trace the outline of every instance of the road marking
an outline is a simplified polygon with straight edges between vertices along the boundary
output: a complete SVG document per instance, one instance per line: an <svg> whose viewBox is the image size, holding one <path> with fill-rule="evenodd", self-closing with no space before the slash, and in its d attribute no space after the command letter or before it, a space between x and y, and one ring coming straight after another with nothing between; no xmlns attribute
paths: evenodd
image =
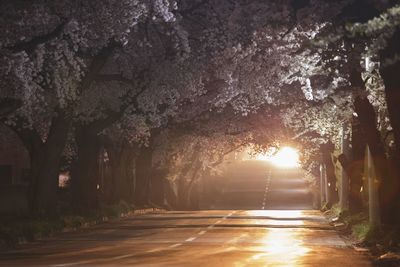
<svg viewBox="0 0 400 267"><path fill-rule="evenodd" d="M193 241L198 237L191 237L187 239L186 238L185 242L189 242Z"/></svg>
<svg viewBox="0 0 400 267"><path fill-rule="evenodd" d="M182 245L182 243L178 243L176 244L170 245L169 248L174 248L178 247Z"/></svg>
<svg viewBox="0 0 400 267"><path fill-rule="evenodd" d="M218 220L218 221L214 223L217 224L221 222L221 220Z"/></svg>
<svg viewBox="0 0 400 267"><path fill-rule="evenodd" d="M214 228L214 225L210 225L206 228L210 229Z"/></svg>
<svg viewBox="0 0 400 267"><path fill-rule="evenodd" d="M264 210L266 205L267 195L268 195L269 187L271 180L271 170L270 170L267 175L266 180L265 190L264 193L262 205L262 210Z"/></svg>
<svg viewBox="0 0 400 267"><path fill-rule="evenodd" d="M65 267L69 266L80 265L85 264L92 263L95 261L93 260L88 260L84 261L81 261L69 263L61 264L55 264L50 266L57 267Z"/></svg>
<svg viewBox="0 0 400 267"><path fill-rule="evenodd" d="M198 235L202 235L206 233L208 231L202 230L204 231L199 232Z"/></svg>
<svg viewBox="0 0 400 267"><path fill-rule="evenodd" d="M125 254L127 255L123 255L111 258L113 260L117 260L126 258L135 256L135 254Z"/></svg>
<svg viewBox="0 0 400 267"><path fill-rule="evenodd" d="M151 253L158 252L164 249L160 248L154 248L156 249L147 250L146 253Z"/></svg>

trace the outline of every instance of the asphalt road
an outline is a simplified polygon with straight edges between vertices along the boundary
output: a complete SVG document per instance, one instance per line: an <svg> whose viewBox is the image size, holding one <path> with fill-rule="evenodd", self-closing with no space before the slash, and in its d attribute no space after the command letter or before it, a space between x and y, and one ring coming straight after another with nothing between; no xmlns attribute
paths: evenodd
<svg viewBox="0 0 400 267"><path fill-rule="evenodd" d="M221 187L223 188L222 193L211 207L214 209L236 209L249 210L260 209L264 210L271 209L281 209L285 210L302 209L313 209L312 195L304 179L302 179L303 174L301 170L291 169L288 170L276 168L263 162L255 161L245 161L230 168L223 180Z"/></svg>
<svg viewBox="0 0 400 267"><path fill-rule="evenodd" d="M265 173L251 183L253 188L242 187L241 192L235 183L228 186L216 205L226 206L231 209L192 211L174 211L163 213L154 213L131 217L121 220L102 224L73 233L64 233L52 238L25 245L18 249L0 254L0 266L51 266L55 267L74 266L214 266L222 267L263 266L370 266L367 256L353 250L340 238L319 211L309 209L290 210L289 207L311 207L310 196L302 180L297 177L279 179L279 175ZM259 210L232 209L232 206L252 207ZM270 208L283 208L278 210ZM233 198L237 202L231 202Z"/></svg>

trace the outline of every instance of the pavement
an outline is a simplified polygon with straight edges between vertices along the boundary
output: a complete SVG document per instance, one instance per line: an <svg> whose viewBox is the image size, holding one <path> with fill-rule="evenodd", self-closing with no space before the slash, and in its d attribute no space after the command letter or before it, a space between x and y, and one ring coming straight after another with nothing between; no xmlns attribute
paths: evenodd
<svg viewBox="0 0 400 267"><path fill-rule="evenodd" d="M305 183L300 177L286 176L279 172L267 171L259 175L259 179L247 180L245 184L253 184L247 188L231 181L230 186L225 186L225 191L213 205L213 209L194 211L179 211L157 212L134 216L116 221L104 223L72 233L62 233L47 239L23 245L17 249L0 253L0 266L50 266L55 267L78 266L223 266L235 267L254 266L371 266L368 256L354 250L345 243L319 211L312 209L311 198Z"/></svg>

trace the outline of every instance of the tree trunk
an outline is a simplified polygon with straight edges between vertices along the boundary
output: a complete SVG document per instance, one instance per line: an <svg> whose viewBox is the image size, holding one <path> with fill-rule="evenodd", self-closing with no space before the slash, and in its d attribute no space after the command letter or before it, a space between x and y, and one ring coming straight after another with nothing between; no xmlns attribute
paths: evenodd
<svg viewBox="0 0 400 267"><path fill-rule="evenodd" d="M363 198L362 194L363 180L362 181L363 173L363 166L365 154L366 141L365 140L364 135L361 131L359 123L356 117L353 118L352 127L351 150L352 160L339 158L339 160L345 169L349 176L350 180L349 208L350 212L358 212L362 210L363 206Z"/></svg>
<svg viewBox="0 0 400 267"><path fill-rule="evenodd" d="M151 178L151 187L150 198L151 202L161 207L165 206L166 194L165 189L166 183L165 179L168 173L168 169L155 169Z"/></svg>
<svg viewBox="0 0 400 267"><path fill-rule="evenodd" d="M72 175L72 187L74 198L74 206L76 210L82 212L98 208L98 195L99 173L99 157L100 145L98 136L85 127L76 127L75 138L77 146L77 158Z"/></svg>
<svg viewBox="0 0 400 267"><path fill-rule="evenodd" d="M349 193L350 177L348 169L348 164L346 164L346 162L348 163L351 159L351 154L349 145L350 145L349 139L351 138L346 133L349 129L349 127L347 122L346 121L343 125L342 129L341 146L341 153L342 153L339 157L339 161L341 164L341 171L340 194L340 206L341 210L349 210ZM345 159L344 161L340 161L340 156Z"/></svg>
<svg viewBox="0 0 400 267"><path fill-rule="evenodd" d="M192 202L193 198L193 190L195 187L200 169L201 167L201 162L198 158L193 164L188 165L187 171L185 170L180 178L178 190L178 201L180 209L185 210L191 210L197 208L197 203ZM189 174L191 170L192 174L189 180L186 179L188 174ZM197 151L194 153L196 158L197 156Z"/></svg>
<svg viewBox="0 0 400 267"><path fill-rule="evenodd" d="M124 143L120 145L114 144L116 143L107 142L106 149L109 156L112 175L112 198L114 203L117 203L122 200L129 203L133 202L133 196L135 184L135 165L136 149L128 144Z"/></svg>
<svg viewBox="0 0 400 267"><path fill-rule="evenodd" d="M322 159L326 167L327 187L328 185L327 199L329 200L327 203L327 207L332 207L332 205L338 201L338 194L336 188L336 183L335 168L332 159L332 154L334 149L334 145L330 142L329 143L321 145Z"/></svg>
<svg viewBox="0 0 400 267"><path fill-rule="evenodd" d="M381 214L383 223L391 223L393 220L393 203L397 194L397 188L396 181L388 172L388 164L384 146L380 133L376 127L376 113L371 103L365 98L357 97L354 103L355 110L358 115L361 127L365 136L372 155L377 177L380 181L379 192Z"/></svg>
<svg viewBox="0 0 400 267"><path fill-rule="evenodd" d="M393 157L390 163L390 175L392 178L391 184L393 191L390 193L394 196L390 200L392 201L393 211L399 209L400 203L400 165L398 164L400 161L400 75L400 62L399 58L394 64L389 64L386 62L388 59L392 60L400 55L400 31L398 28L389 41L386 48L381 52L380 57L381 64L380 67L380 73L384 81L386 101L388 109L388 114L393 131L395 144L395 148ZM400 221L400 218L395 218L397 222Z"/></svg>
<svg viewBox="0 0 400 267"><path fill-rule="evenodd" d="M134 192L134 203L139 206L143 206L144 205L149 204L150 181L152 174L152 165L153 147L149 146L150 147L142 146L140 149L140 151L135 163L136 167L136 178Z"/></svg>
<svg viewBox="0 0 400 267"><path fill-rule="evenodd" d="M32 209L33 213L56 214L59 169L64 148L67 141L68 132L70 128L71 122L70 118L64 113L60 112L57 116L53 118L49 132L45 143L31 146L29 150L31 159L31 176L32 182L31 187Z"/></svg>
<svg viewBox="0 0 400 267"><path fill-rule="evenodd" d="M396 161L400 159L400 92L400 62L399 58L394 64L388 64L386 61L390 59L391 60L400 55L400 30L398 29L389 41L387 47L381 52L380 59L381 57L380 73L383 79L385 87L385 91L386 101L388 109L389 117L393 130L396 148Z"/></svg>
<svg viewBox="0 0 400 267"><path fill-rule="evenodd" d="M188 210L188 198L189 194L188 191L189 183L187 182L185 177L180 177L178 183L178 191L177 202L177 206L179 210Z"/></svg>

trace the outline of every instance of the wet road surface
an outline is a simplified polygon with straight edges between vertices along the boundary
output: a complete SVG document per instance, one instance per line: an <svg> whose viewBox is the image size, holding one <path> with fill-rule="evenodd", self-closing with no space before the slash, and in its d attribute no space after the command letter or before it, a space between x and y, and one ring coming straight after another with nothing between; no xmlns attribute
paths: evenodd
<svg viewBox="0 0 400 267"><path fill-rule="evenodd" d="M171 212L156 214L150 214L132 217L117 222L107 223L76 233L66 233L50 239L26 245L17 250L7 252L0 255L0 266L52 266L57 267L70 266L234 266L370 266L367 257L349 248L321 215L319 211L305 210L255 210L251 211L235 210L213 210L211 211L181 212Z"/></svg>
<svg viewBox="0 0 400 267"><path fill-rule="evenodd" d="M301 170L295 169L282 169L274 168L264 162L251 161L245 161L232 167L228 170L221 186L223 188L222 193L218 198L216 202L210 206L214 209L246 209L250 210L259 209L273 209L294 210L313 209L312 195L306 182L302 177L304 174Z"/></svg>

